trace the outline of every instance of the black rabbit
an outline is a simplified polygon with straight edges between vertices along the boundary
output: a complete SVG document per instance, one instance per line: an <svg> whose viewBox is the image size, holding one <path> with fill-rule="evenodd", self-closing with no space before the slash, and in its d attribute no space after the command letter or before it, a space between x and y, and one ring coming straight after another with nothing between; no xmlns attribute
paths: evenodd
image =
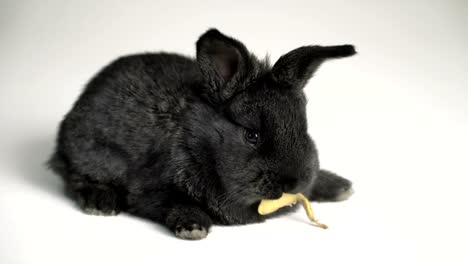
<svg viewBox="0 0 468 264"><path fill-rule="evenodd" d="M215 29L210 29L200 37L196 44L197 54L196 60L175 54L163 53L150 53L121 57L100 71L91 81L60 125L56 150L49 162L50 167L64 178L67 192L87 213L105 215L116 214L122 210L161 223L183 239L200 239L206 237L212 224L232 225L260 222L267 217L257 214L257 207L261 199L279 198L283 192L293 193L302 192L313 200L331 201L346 199L352 193L351 182L332 173L320 169L315 145L307 133L306 99L302 90L311 76L325 59L345 57L356 54L352 45L332 46L303 46L282 56L271 68L267 60L261 61L251 54L242 43L221 33ZM272 215L289 212L294 209L285 208Z"/></svg>

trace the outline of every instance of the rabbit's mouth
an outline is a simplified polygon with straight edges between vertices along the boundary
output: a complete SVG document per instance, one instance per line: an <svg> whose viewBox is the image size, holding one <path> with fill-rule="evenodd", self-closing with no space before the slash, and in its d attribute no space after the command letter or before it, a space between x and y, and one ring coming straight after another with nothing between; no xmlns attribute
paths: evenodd
<svg viewBox="0 0 468 264"><path fill-rule="evenodd" d="M249 205L256 204L260 203L260 201L266 199L270 199L274 200L275 199L279 199L282 195L283 193L279 188L278 191L262 193L256 192L254 192L247 194L242 197L242 202L245 204Z"/></svg>
<svg viewBox="0 0 468 264"><path fill-rule="evenodd" d="M270 193L262 197L261 200L264 199L278 199L282 196L283 192L279 189L277 191L273 192Z"/></svg>

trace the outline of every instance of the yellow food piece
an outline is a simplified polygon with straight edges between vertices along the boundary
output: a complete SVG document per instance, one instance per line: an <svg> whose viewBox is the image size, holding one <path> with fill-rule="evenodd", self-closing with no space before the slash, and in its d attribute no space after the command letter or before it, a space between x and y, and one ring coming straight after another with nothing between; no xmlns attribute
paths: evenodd
<svg viewBox="0 0 468 264"><path fill-rule="evenodd" d="M265 199L261 201L258 207L258 214L265 215L270 214L285 206L291 206L297 203L298 201L302 203L303 206L306 211L308 217L313 224L318 227L325 229L329 228L324 224L319 223L315 218L310 203L306 197L302 193L295 194L283 193L283 195L278 199L273 200Z"/></svg>

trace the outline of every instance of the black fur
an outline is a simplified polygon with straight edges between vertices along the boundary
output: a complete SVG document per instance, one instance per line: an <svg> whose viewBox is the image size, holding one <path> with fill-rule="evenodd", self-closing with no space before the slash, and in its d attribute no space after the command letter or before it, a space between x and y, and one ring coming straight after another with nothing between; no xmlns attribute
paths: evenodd
<svg viewBox="0 0 468 264"><path fill-rule="evenodd" d="M351 187L350 182L336 175L320 170L316 148L307 133L306 99L302 89L319 65L326 59L350 56L355 53L353 46L305 46L287 53L271 68L267 61L260 61L240 42L224 35L215 29L211 29L201 36L197 43L197 60L175 54L151 53L121 57L100 71L91 81L60 125L56 151L49 162L50 166L64 178L68 192L86 212L116 213L123 210L135 215L151 219L168 227L182 238L197 239L204 237L212 224L244 224L263 221L265 217L258 214L256 209L261 199L279 197L284 192L301 192L316 200L331 200ZM258 135L258 142L253 144L246 140L246 134L252 131ZM291 211L288 207L279 211L276 215Z"/></svg>

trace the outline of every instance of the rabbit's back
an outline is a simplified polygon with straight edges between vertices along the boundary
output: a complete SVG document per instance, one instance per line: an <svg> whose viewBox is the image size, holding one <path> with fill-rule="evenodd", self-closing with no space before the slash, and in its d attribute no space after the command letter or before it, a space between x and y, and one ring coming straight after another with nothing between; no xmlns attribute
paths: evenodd
<svg viewBox="0 0 468 264"><path fill-rule="evenodd" d="M108 177L122 180L129 169L128 165L140 166L147 161L149 155L165 143L169 143L178 127L178 121L193 93L192 86L196 84L200 74L194 61L188 58L172 54L161 53L133 55L119 58L104 68L89 82L81 96L67 115L61 125L58 142L58 151L66 160L73 161L67 165L80 169L82 174L88 174L96 171L100 160L112 165Z"/></svg>

